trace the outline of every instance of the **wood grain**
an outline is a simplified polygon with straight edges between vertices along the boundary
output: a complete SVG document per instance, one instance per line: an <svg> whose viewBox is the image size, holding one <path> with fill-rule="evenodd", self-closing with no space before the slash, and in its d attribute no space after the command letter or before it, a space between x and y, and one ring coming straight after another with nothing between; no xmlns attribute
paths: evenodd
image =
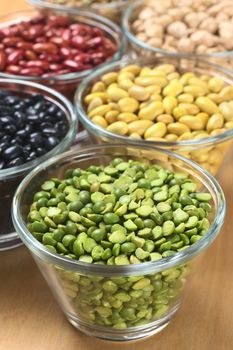
<svg viewBox="0 0 233 350"><path fill-rule="evenodd" d="M228 210L225 225L219 237L196 265L196 271L187 286L185 295L180 309L167 328L159 334L142 341L125 344L118 344L106 342L86 336L77 331L68 323L54 300L52 295L26 248L21 247L11 251L0 253L0 350L110 350L138 350L142 348L146 350L233 350L233 279L232 275L233 265L233 242L232 231L233 199L232 182L233 162L227 164L220 180L226 195ZM27 8L23 0L14 0L6 1L0 0L0 11L1 15L14 11Z"/></svg>

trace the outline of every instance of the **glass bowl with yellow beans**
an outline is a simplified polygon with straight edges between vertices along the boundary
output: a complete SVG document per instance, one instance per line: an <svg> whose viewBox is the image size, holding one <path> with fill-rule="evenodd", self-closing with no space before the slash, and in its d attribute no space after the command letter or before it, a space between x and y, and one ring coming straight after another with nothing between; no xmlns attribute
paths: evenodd
<svg viewBox="0 0 233 350"><path fill-rule="evenodd" d="M230 72L217 65L198 60L198 65L196 59L173 58L166 56L158 58L142 59L133 61L129 59L106 66L98 70L83 81L76 91L75 100L76 111L82 123L96 142L125 142L130 143L136 140L138 144L156 146L171 150L196 162L214 175L217 174L223 162L230 154L231 145L233 134L233 78Z"/></svg>

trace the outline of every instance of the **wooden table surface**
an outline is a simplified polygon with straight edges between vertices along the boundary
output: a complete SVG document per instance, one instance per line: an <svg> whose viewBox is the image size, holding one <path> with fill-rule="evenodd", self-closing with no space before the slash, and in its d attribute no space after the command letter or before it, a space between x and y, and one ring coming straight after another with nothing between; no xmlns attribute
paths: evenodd
<svg viewBox="0 0 233 350"><path fill-rule="evenodd" d="M55 301L49 289L26 248L22 247L9 251L0 253L0 350L123 350L138 350L142 348L146 350L233 350L233 243L232 230L233 204L232 178L233 162L225 166L225 171L220 180L226 195L228 210L224 227L220 235L212 246L208 250L201 261L196 264L197 271L192 277L186 289L181 308L165 330L150 338L137 342L132 342L127 344L106 342L83 335L72 327L66 320ZM23 0L0 0L0 14L27 8Z"/></svg>

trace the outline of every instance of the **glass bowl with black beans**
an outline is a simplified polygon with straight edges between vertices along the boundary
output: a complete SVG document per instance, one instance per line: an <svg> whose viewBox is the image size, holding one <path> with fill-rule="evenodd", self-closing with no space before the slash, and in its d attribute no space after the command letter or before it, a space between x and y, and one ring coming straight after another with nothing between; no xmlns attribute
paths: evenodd
<svg viewBox="0 0 233 350"><path fill-rule="evenodd" d="M0 250L10 249L22 243L14 230L10 215L12 198L17 187L26 174L39 164L55 155L63 152L69 148L73 141L77 132L77 120L74 114L72 105L65 97L55 91L40 84L16 80L4 79L0 79L0 193L1 197L0 208L0 220L1 224L0 237Z"/></svg>
<svg viewBox="0 0 233 350"><path fill-rule="evenodd" d="M116 145L97 145L79 150L75 148L67 153L55 157L38 166L20 184L13 199L12 216L15 228L24 243L31 252L33 257L44 276L61 308L72 325L86 334L114 341L125 341L147 337L160 331L167 325L179 307L185 284L191 268L198 273L197 264L193 262L215 239L219 233L225 216L225 201L223 192L216 180L196 163L170 152L148 146L120 144ZM200 265L204 268L202 259Z"/></svg>

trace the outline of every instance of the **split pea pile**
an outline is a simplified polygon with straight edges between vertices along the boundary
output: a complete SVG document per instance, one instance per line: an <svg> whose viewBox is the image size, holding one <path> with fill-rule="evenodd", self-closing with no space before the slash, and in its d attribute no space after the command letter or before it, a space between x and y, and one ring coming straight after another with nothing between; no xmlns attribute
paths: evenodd
<svg viewBox="0 0 233 350"><path fill-rule="evenodd" d="M233 5L231 0L166 0L162 1L158 0L150 0L145 3L145 5L139 13L137 19L132 23L132 28L137 38L145 42L153 47L175 52L184 52L207 53L228 51L233 49L233 44L232 40L233 32Z"/></svg>
<svg viewBox="0 0 233 350"><path fill-rule="evenodd" d="M192 245L205 235L210 225L208 217L212 209L210 202L212 196L208 193L198 192L197 184L185 173L175 173L158 165L151 165L137 161L116 158L106 166L90 166L86 171L79 168L66 170L66 179L53 178L43 183L41 190L34 195L34 200L28 215L28 228L34 237L54 253L58 253L66 257L88 263L111 265L126 265L158 260L172 255ZM61 278L64 291L71 300L77 314L83 319L99 325L107 325L117 328L124 328L147 323L165 314L178 298L184 282L187 268L184 264L156 274L146 276L109 278L90 276L83 276L75 272L58 269L57 272Z"/></svg>

